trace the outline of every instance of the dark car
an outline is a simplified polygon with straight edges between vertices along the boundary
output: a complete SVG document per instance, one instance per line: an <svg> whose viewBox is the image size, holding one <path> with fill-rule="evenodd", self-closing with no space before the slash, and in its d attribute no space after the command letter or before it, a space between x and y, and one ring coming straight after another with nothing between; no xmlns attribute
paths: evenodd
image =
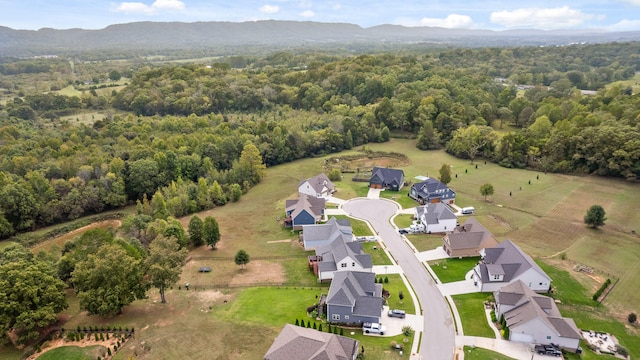
<svg viewBox="0 0 640 360"><path fill-rule="evenodd" d="M404 310L394 309L388 311L388 316L390 317L405 318L406 314Z"/></svg>
<svg viewBox="0 0 640 360"><path fill-rule="evenodd" d="M399 229L399 234L404 234L402 235L407 234L408 234L408 231L405 229Z"/></svg>

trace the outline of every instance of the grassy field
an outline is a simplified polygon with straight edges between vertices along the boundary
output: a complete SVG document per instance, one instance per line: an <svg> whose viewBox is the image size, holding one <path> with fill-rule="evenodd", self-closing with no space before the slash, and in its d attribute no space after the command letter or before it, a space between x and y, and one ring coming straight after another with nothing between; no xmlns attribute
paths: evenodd
<svg viewBox="0 0 640 360"><path fill-rule="evenodd" d="M415 313L415 305L400 275L396 274L384 275L381 274L377 277L382 278L387 277L390 281L387 283L383 283L383 288L390 292L390 296L388 300L388 305L390 309L402 309L407 311L407 313ZM402 291L404 295L404 299L400 302L399 295ZM385 316L383 313L383 320Z"/></svg>
<svg viewBox="0 0 640 360"><path fill-rule="evenodd" d="M463 331L465 336L478 336L482 337L495 338L495 334L488 324L484 309L484 302L488 297L489 295L485 293L472 293L468 294L456 295L452 296L460 316L462 323Z"/></svg>
<svg viewBox="0 0 640 360"><path fill-rule="evenodd" d="M477 347L472 348L469 346L464 346L463 350L465 354L464 356L465 360L516 360L496 352L489 350Z"/></svg>
<svg viewBox="0 0 640 360"><path fill-rule="evenodd" d="M399 228L406 228L413 224L412 223L414 219L414 216L410 214L400 214L395 217L394 220L395 225Z"/></svg>
<svg viewBox="0 0 640 360"><path fill-rule="evenodd" d="M579 263L596 269L595 275L620 278L619 282L599 308L586 307L587 311L579 311L584 305L561 306L564 316L576 314L578 326L600 326L605 332L609 327L636 357L640 352L633 342L639 331L623 326L629 312L638 312L640 279L637 274L640 270L640 237L632 233L640 222L640 185L614 179L548 174L524 170L507 169L479 160L477 168L468 161L454 158L442 151L421 151L414 147L414 141L393 139L388 143L366 145L374 151L392 151L406 154L409 163L402 168L408 180L418 175L437 176L441 164L450 164L453 170L453 181L449 184L457 193L456 203L460 206L475 206L477 219L500 240L510 238L532 256L565 271L569 279L576 279L583 287L588 299L599 283L571 270L572 264ZM235 282L239 284L263 283L275 279L303 284L310 287L321 287L307 267L304 251L297 240L297 233L286 230L276 218L284 213L284 200L297 196L295 190L300 179L311 177L323 171L324 158L312 158L268 168L266 178L239 201L199 213L201 217L214 216L220 224L221 240L215 252L205 247L191 250L190 257L213 256L232 259L238 249L244 249L253 257L268 256L281 258L270 260L252 260L245 272L230 262L214 262L211 274L197 274L192 269L207 261L202 259L187 265L180 283L198 280L205 284ZM136 339L115 358L126 359L136 351L141 359L164 358L221 359L261 358L281 329L271 325L237 323L210 316L218 307L231 306L234 298L244 291L237 289L194 291L174 289L167 292L168 305L159 305L157 293L151 291L147 300L136 302L124 309L124 313L114 318L89 317L79 311L73 295L69 296L70 308L63 313L69 318L68 325L100 323L136 327ZM586 210L593 204L601 204L607 212L607 224L599 230L588 229L581 223ZM367 195L367 184L353 182L345 176L344 180L336 182L338 197L345 199ZM432 249L442 244L439 236L412 235L408 237L420 251ZM479 186L490 182L496 193L486 203L479 192ZM603 314L594 325L584 315L593 310ZM373 338L380 342L380 349L388 348L390 338ZM563 273L554 274L553 285L563 284ZM216 337L185 335L180 334L206 334L215 329ZM190 217L180 219L186 229ZM0 347L3 356L14 352ZM560 253L566 254L566 261L557 260ZM356 154L358 149L344 153Z"/></svg>
<svg viewBox="0 0 640 360"><path fill-rule="evenodd" d="M368 236L373 235L371 229L366 222L361 220L350 218L345 215L335 215L334 217L337 219L346 219L350 220L351 227L354 235L357 236Z"/></svg>
<svg viewBox="0 0 640 360"><path fill-rule="evenodd" d="M471 257L461 259L453 258L430 261L429 264L434 273L436 274L442 283L445 283L464 280L466 273L470 271L479 261L479 257Z"/></svg>
<svg viewBox="0 0 640 360"><path fill-rule="evenodd" d="M106 353L105 347L98 345L97 346L85 347L67 346L55 348L48 351L44 353L37 358L39 360L91 360L95 359L103 353Z"/></svg>

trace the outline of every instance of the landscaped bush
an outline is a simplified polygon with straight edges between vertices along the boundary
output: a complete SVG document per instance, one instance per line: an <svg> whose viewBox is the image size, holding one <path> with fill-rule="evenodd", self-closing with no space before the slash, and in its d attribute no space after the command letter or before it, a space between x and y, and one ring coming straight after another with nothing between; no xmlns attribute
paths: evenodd
<svg viewBox="0 0 640 360"><path fill-rule="evenodd" d="M494 310L493 310L490 312L491 320L494 324L495 323L497 322L497 318Z"/></svg>
<svg viewBox="0 0 640 360"><path fill-rule="evenodd" d="M412 335L414 330L413 329L411 326L407 325L406 325L402 327L402 332L404 336L410 336Z"/></svg>
<svg viewBox="0 0 640 360"><path fill-rule="evenodd" d="M593 300L596 301L597 301L602 294L607 288L611 283L611 280L608 278L601 286L596 292L593 296Z"/></svg>

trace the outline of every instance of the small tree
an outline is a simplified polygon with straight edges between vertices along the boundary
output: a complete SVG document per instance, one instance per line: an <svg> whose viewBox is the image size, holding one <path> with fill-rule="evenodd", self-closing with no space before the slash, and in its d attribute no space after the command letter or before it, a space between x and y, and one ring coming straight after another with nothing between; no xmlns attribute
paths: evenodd
<svg viewBox="0 0 640 360"><path fill-rule="evenodd" d="M340 181L342 177L341 171L338 169L332 169L327 176L331 181Z"/></svg>
<svg viewBox="0 0 640 360"><path fill-rule="evenodd" d="M637 315L633 312L628 315L628 322L632 324L636 322L637 320Z"/></svg>
<svg viewBox="0 0 640 360"><path fill-rule="evenodd" d="M404 298L404 295L402 291L400 291L398 295L400 300L400 302L401 304Z"/></svg>
<svg viewBox="0 0 640 360"><path fill-rule="evenodd" d="M605 218L606 213L602 206L598 205L592 205L588 210L584 218L585 223L593 228L597 228L601 226L605 225L606 217Z"/></svg>
<svg viewBox="0 0 640 360"><path fill-rule="evenodd" d="M494 193L494 188L492 184L487 183L482 185L481 184L480 191L481 195L485 196L484 197L485 202L487 201L487 197L493 195Z"/></svg>
<svg viewBox="0 0 640 360"><path fill-rule="evenodd" d="M236 265L241 265L244 270L246 264L250 263L250 258L248 253L245 251L241 249L236 253L235 257L235 261Z"/></svg>
<svg viewBox="0 0 640 360"><path fill-rule="evenodd" d="M439 177L440 182L441 182L446 185L447 184L451 181L451 170L449 165L445 164L443 164L439 171L440 175L440 179Z"/></svg>
<svg viewBox="0 0 640 360"><path fill-rule="evenodd" d="M198 215L194 215L190 220L188 227L188 230L190 241L195 247L200 246L204 243L203 230L203 221Z"/></svg>
<svg viewBox="0 0 640 360"><path fill-rule="evenodd" d="M207 245L210 245L214 250L216 245L220 239L219 225L217 221L214 217L209 216L204 219L203 230L203 235Z"/></svg>

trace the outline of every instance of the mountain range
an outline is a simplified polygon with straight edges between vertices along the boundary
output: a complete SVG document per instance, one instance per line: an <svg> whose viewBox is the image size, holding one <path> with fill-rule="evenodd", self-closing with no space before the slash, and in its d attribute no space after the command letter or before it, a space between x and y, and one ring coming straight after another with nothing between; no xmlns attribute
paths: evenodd
<svg viewBox="0 0 640 360"><path fill-rule="evenodd" d="M441 47L513 46L550 46L580 43L626 42L640 40L640 31L624 32L614 32L599 30L514 30L502 31L424 27L407 27L396 25L383 25L365 28L353 24L339 23L305 22L268 20L248 22L198 22L192 23L170 22L139 22L113 25L97 30L73 29L60 30L47 28L36 30L17 30L0 26L0 56L28 56L66 54L100 51L156 52L160 51L205 49L223 55L238 53L244 48L262 49L271 51L296 48L321 49L340 48L348 50L377 47L388 48L407 45Z"/></svg>

